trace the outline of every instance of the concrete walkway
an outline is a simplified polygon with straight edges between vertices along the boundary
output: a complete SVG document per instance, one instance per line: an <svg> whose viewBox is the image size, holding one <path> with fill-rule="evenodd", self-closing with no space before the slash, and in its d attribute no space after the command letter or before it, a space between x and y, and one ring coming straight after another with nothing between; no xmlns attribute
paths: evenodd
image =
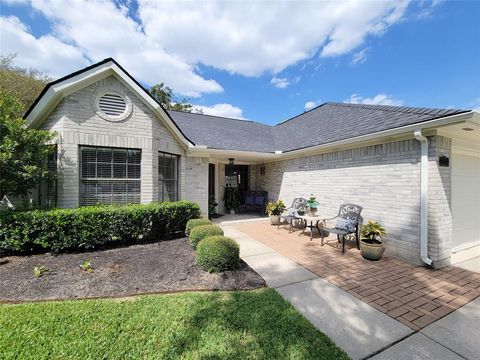
<svg viewBox="0 0 480 360"><path fill-rule="evenodd" d="M382 359L430 359L434 360L439 359L453 359L457 360L464 359L472 360L480 358L480 297L443 318L422 329L416 334L404 340L375 356L371 359L379 360Z"/></svg>
<svg viewBox="0 0 480 360"><path fill-rule="evenodd" d="M265 279L268 286L274 288L323 333L327 335L353 359L363 359L400 340L413 333L411 329L333 285L285 257L247 235L226 224L222 224L226 236L234 238L240 245L240 254L243 260Z"/></svg>
<svg viewBox="0 0 480 360"><path fill-rule="evenodd" d="M245 262L264 278L268 286L274 288L313 324L322 332L327 335L353 359L476 359L480 350L480 343L478 339L480 319L480 298L418 332L413 330L325 280L232 226L236 223L224 222L219 224L224 229L225 235L234 238L240 245L240 255Z"/></svg>

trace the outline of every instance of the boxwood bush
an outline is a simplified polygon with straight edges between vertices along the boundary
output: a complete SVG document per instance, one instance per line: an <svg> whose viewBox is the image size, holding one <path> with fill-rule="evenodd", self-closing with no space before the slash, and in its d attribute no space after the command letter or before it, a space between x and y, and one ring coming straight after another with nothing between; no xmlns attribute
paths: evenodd
<svg viewBox="0 0 480 360"><path fill-rule="evenodd" d="M200 209L197 203L183 202L157 203L145 205L106 206L83 207L75 209L38 210L24 211L6 211L0 212L0 253L11 254L21 254L50 251L56 253L71 250L87 250L94 249L109 243L120 243L127 244L145 240L163 239L181 236L188 220L200 217Z"/></svg>
<svg viewBox="0 0 480 360"><path fill-rule="evenodd" d="M213 236L203 239L198 245L196 255L197 264L206 271L211 272L218 272L236 269L239 267L240 260L239 253L239 246L233 239L222 236Z"/></svg>
<svg viewBox="0 0 480 360"><path fill-rule="evenodd" d="M220 235L224 235L224 234L223 230L219 227L215 225L202 225L196 227L190 232L189 239L190 243L194 249L196 249L199 242L205 238L211 236Z"/></svg>
<svg viewBox="0 0 480 360"><path fill-rule="evenodd" d="M188 236L193 228L203 225L212 225L212 222L209 220L204 218L201 218L197 219L192 219L187 222L185 230L185 234Z"/></svg>

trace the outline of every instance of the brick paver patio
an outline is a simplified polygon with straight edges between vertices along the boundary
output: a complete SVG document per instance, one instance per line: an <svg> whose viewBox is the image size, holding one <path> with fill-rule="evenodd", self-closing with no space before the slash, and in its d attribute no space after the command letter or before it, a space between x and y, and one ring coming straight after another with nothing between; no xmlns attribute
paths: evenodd
<svg viewBox="0 0 480 360"><path fill-rule="evenodd" d="M396 259L386 258L376 262L363 259L355 247L350 248L345 255L341 254L336 238L329 238L327 243L322 248L318 234L311 242L307 233L301 235L299 230L289 234L287 226L279 229L266 221L236 223L234 227L284 255L333 284L413 329L418 330L424 327L480 296L480 274L452 266L435 271L419 266L412 265Z"/></svg>

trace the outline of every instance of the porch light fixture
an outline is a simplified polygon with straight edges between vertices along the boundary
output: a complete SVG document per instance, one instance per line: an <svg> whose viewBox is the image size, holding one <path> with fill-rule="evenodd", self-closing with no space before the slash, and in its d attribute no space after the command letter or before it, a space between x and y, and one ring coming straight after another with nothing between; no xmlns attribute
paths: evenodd
<svg viewBox="0 0 480 360"><path fill-rule="evenodd" d="M230 158L228 159L229 161L229 165L234 165L234 158Z"/></svg>

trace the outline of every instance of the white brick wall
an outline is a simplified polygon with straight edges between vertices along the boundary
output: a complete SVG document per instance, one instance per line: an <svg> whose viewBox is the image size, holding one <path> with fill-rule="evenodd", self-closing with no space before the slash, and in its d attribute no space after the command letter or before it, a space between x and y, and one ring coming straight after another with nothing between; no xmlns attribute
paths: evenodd
<svg viewBox="0 0 480 360"><path fill-rule="evenodd" d="M111 76L82 89L66 97L48 117L42 125L41 129L54 130L59 133L58 182L58 207L79 207L79 145L137 148L142 150L141 176L141 203L147 203L158 200L158 151L180 155L180 198L200 202L202 209L206 213L208 204L208 169L208 164L202 160L200 166L196 162L196 158L190 160L183 148L158 117L133 93L114 77ZM117 122L107 121L98 116L92 107L92 98L100 88L107 88L126 95L131 99L133 108L131 115L124 120ZM186 163L190 163L188 170Z"/></svg>
<svg viewBox="0 0 480 360"><path fill-rule="evenodd" d="M251 170L255 172L256 182L251 187L268 191L270 200L282 199L289 205L295 197L308 197L312 192L320 203L319 213L327 217L335 216L341 203L349 202L365 207L362 214L365 221L372 219L378 221L384 225L388 233L386 244L386 255L402 258L420 265L420 212L419 208L420 190L420 147L418 141L414 139L404 140L352 149L332 152L266 164L266 172L264 176L260 175L260 166L252 166ZM437 137L430 137L430 146L431 201L430 210L430 249L433 260L437 261L447 256L446 250L449 246L449 231L450 223L448 211L449 185L446 183L448 168L442 168L440 177L437 165Z"/></svg>
<svg viewBox="0 0 480 360"><path fill-rule="evenodd" d="M439 268L450 264L451 251L452 247L452 225L451 202L451 167L439 167L438 162L439 156L446 156L451 159L452 145L451 139L441 136L435 136L430 138L429 169L429 246L428 250L430 256L434 262L434 266Z"/></svg>
<svg viewBox="0 0 480 360"><path fill-rule="evenodd" d="M187 157L185 166L186 192L186 198L199 204L203 215L208 217L208 182L209 160L208 158L194 157Z"/></svg>

